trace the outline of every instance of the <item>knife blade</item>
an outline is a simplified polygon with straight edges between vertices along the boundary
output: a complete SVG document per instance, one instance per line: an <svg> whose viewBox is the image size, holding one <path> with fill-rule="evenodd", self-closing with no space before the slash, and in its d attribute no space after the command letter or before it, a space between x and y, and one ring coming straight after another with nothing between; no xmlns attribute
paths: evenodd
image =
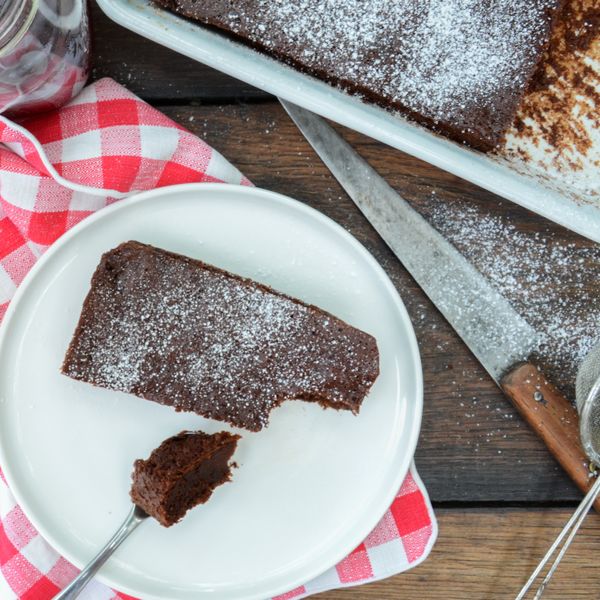
<svg viewBox="0 0 600 600"><path fill-rule="evenodd" d="M322 118L311 112L280 99L285 110L336 179L408 271L525 419L535 430L581 490L587 491L594 480L589 476L588 461L579 441L578 416L572 405L543 375L533 364L526 362L543 339L469 261L416 211Z"/></svg>

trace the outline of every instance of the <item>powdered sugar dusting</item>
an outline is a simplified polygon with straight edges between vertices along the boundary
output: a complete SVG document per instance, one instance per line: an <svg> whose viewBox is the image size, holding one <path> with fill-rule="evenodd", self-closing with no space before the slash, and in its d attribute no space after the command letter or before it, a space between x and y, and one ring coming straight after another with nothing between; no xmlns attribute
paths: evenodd
<svg viewBox="0 0 600 600"><path fill-rule="evenodd" d="M82 325L77 332L64 369L69 376L102 386L127 392L252 429L259 429L267 423L270 410L285 399L298 397L318 401L341 408L357 410L377 373L377 354L372 337L351 328L335 318L317 313L310 307L252 284L244 284L222 271L199 268L177 257L133 243L116 250L105 259L84 307Z"/></svg>
<svg viewBox="0 0 600 600"><path fill-rule="evenodd" d="M310 71L341 82L350 82L397 105L435 122L446 121L458 128L494 128L501 120L502 130L510 124L518 100L527 83L548 35L552 11L558 4L557 0L411 0L394 3L387 0L247 0L243 2L190 4L187 0L170 1L183 13L222 26L279 56L287 56Z"/></svg>
<svg viewBox="0 0 600 600"><path fill-rule="evenodd" d="M520 232L509 220L484 213L474 208L460 204L436 204L431 216L432 222L490 281L494 286L536 330L544 335L545 340L535 359L555 375L558 382L571 394L577 368L594 345L600 341L600 296L597 291L597 277L600 267L600 247L592 244L583 247L559 241L550 234Z"/></svg>
<svg viewBox="0 0 600 600"><path fill-rule="evenodd" d="M533 85L521 102L516 120L506 136L506 141L500 151L500 156L509 162L511 168L536 179L545 186L579 202L600 204L600 178L598 174L600 167L600 3L596 0L567 0L564 13L553 31L551 41Z"/></svg>

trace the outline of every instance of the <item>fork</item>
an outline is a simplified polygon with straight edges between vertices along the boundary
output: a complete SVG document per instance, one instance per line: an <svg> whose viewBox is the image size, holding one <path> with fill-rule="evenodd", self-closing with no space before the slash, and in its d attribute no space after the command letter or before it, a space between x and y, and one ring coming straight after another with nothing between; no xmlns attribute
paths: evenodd
<svg viewBox="0 0 600 600"><path fill-rule="evenodd" d="M114 552L121 544L148 516L143 510L134 504L131 509L126 519L108 542L69 585L56 595L53 600L72 600L78 597L85 587Z"/></svg>

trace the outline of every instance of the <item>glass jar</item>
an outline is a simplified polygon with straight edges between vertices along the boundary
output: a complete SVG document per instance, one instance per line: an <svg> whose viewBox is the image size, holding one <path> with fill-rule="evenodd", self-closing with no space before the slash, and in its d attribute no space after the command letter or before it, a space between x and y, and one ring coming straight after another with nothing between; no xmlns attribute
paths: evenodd
<svg viewBox="0 0 600 600"><path fill-rule="evenodd" d="M0 113L12 116L55 108L67 102L79 92L85 83L89 70L90 43L87 0L0 0Z"/></svg>

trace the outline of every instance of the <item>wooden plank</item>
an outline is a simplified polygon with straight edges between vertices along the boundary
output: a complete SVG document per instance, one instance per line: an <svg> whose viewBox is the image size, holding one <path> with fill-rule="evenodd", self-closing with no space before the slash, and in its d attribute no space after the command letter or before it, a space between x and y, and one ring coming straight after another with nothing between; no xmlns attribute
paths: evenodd
<svg viewBox="0 0 600 600"><path fill-rule="evenodd" d="M152 102L161 102L167 99L171 101L205 103L243 99L263 99L269 97L264 92L148 40L114 23L105 15L96 4L92 2L91 9L93 40L93 57L94 63L93 78L110 77L116 80L141 97Z"/></svg>
<svg viewBox="0 0 600 600"><path fill-rule="evenodd" d="M531 433L495 385L327 171L277 104L219 107L164 107L166 113L204 138L235 164L257 185L298 198L335 219L357 237L377 258L399 290L413 321L421 349L426 389L422 434L416 457L417 464L434 500L438 502L459 501L563 502L576 500L581 496L556 464L540 441ZM542 226L558 240L584 249L591 245L587 241L520 208L424 163L355 133L344 131L345 135L374 166L426 216L431 212L431 190L448 203L461 201L466 206L491 212L500 218L509 215L519 231L533 235ZM548 375L559 376L556 370Z"/></svg>
<svg viewBox="0 0 600 600"><path fill-rule="evenodd" d="M438 510L440 536L429 558L423 563L412 570L388 579L355 588L327 592L313 597L319 600L397 600L403 598L421 598L429 600L460 600L469 599L502 600L514 598L571 514L565 510ZM600 515L590 514L562 562L544 596L544 600L585 599L597 598L600 587L600 572L594 558L600 551Z"/></svg>

